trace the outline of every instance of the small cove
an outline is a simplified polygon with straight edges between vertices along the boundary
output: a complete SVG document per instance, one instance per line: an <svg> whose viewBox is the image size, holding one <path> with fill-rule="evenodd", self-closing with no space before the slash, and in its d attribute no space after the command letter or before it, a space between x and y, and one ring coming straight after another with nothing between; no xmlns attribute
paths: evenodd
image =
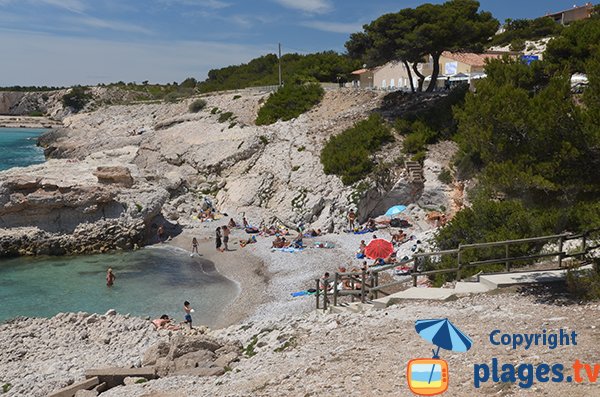
<svg viewBox="0 0 600 397"><path fill-rule="evenodd" d="M137 251L73 257L16 258L0 260L0 322L19 316L34 317L50 317L61 312L85 312L103 314L111 308L120 313L153 318L167 314L183 322L183 302L188 299L194 309L194 325L214 326L226 305L235 299L240 291L237 285L217 272L211 262L196 257L191 259L188 252L174 247L161 246L145 248ZM117 278L113 287L107 287L105 278L107 267L112 267Z"/></svg>
<svg viewBox="0 0 600 397"><path fill-rule="evenodd" d="M42 129L8 128L0 128L0 171L6 170L15 167L24 167L30 165L43 163L45 160L43 149L37 146L37 139L41 134L48 130Z"/></svg>

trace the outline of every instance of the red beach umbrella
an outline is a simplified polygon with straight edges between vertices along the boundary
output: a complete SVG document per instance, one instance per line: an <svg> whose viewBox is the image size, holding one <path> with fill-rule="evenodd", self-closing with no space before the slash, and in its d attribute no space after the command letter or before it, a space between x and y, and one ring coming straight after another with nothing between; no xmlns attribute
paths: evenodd
<svg viewBox="0 0 600 397"><path fill-rule="evenodd" d="M365 250L365 254L369 259L385 258L389 256L390 254L394 252L394 248L392 243L384 239L374 239L366 246Z"/></svg>

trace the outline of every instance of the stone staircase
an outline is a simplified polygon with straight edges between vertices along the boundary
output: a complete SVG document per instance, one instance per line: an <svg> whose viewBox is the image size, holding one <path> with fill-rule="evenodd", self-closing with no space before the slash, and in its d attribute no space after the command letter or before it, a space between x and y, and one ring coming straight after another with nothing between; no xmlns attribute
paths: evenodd
<svg viewBox="0 0 600 397"><path fill-rule="evenodd" d="M423 175L423 171L422 167L420 163L415 161L405 161L405 166L408 176L408 181L415 183L423 183L424 181Z"/></svg>
<svg viewBox="0 0 600 397"><path fill-rule="evenodd" d="M374 309L383 309L394 304L409 300L427 300L448 301L456 298L460 295L483 293L496 289L510 286L541 283L547 283L563 281L566 277L567 269L559 270L548 270L521 272L486 274L479 275L478 281L465 281L457 282L453 288L426 288L412 287L394 294L367 302L368 303L355 302L334 306L328 308L328 313L359 313ZM593 265L588 265L578 268L581 270L591 269Z"/></svg>

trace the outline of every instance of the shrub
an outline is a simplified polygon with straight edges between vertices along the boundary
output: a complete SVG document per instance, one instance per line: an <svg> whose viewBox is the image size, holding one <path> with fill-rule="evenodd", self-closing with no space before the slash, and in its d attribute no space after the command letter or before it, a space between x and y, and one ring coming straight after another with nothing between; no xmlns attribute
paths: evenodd
<svg viewBox="0 0 600 397"><path fill-rule="evenodd" d="M344 185L349 185L362 179L372 171L374 164L370 157L371 154L379 150L383 144L394 140L390 129L378 114L373 114L368 119L358 122L351 128L331 138L322 150L320 157L326 174L334 174L340 176Z"/></svg>
<svg viewBox="0 0 600 397"><path fill-rule="evenodd" d="M292 168L292 172L295 172L299 170L300 168L300 166L293 166Z"/></svg>
<svg viewBox="0 0 600 397"><path fill-rule="evenodd" d="M196 113L202 110L206 107L207 103L204 99L197 99L189 105L189 111L193 113Z"/></svg>
<svg viewBox="0 0 600 397"><path fill-rule="evenodd" d="M28 116L33 117L42 117L46 114L45 113L39 110L37 110L29 112Z"/></svg>
<svg viewBox="0 0 600 397"><path fill-rule="evenodd" d="M309 110L314 106L319 103L324 94L323 88L318 84L310 83L312 84L289 84L279 89L276 93L272 94L260 109L256 121L256 125L266 125L274 123L279 120L289 120L294 118Z"/></svg>
<svg viewBox="0 0 600 397"><path fill-rule="evenodd" d="M268 138L266 136L262 135L258 137L260 138L259 139L262 144L267 145L269 142Z"/></svg>
<svg viewBox="0 0 600 397"><path fill-rule="evenodd" d="M70 92L64 95L62 99L62 104L66 107L70 107L76 112L77 112L83 109L87 103L91 100L92 96L87 91L86 87L77 86L72 88Z"/></svg>
<svg viewBox="0 0 600 397"><path fill-rule="evenodd" d="M302 152L306 149L305 146L301 146L297 148L298 153L299 152Z"/></svg>
<svg viewBox="0 0 600 397"><path fill-rule="evenodd" d="M241 98L241 95L235 95L233 98L233 100L237 100L237 99Z"/></svg>
<svg viewBox="0 0 600 397"><path fill-rule="evenodd" d="M218 121L221 123L228 121L233 115L233 113L231 112L224 112L219 115Z"/></svg>
<svg viewBox="0 0 600 397"><path fill-rule="evenodd" d="M600 274L599 270L600 264L600 259L595 259L593 268L588 270L568 270L566 280L567 289L571 294L579 299L588 301L600 299Z"/></svg>
<svg viewBox="0 0 600 397"><path fill-rule="evenodd" d="M443 183L447 185L449 185L452 183L453 179L450 169L444 168L440 173L438 176L438 179Z"/></svg>
<svg viewBox="0 0 600 397"><path fill-rule="evenodd" d="M228 128L230 129L236 126L237 124L238 123L234 121L230 123Z"/></svg>
<svg viewBox="0 0 600 397"><path fill-rule="evenodd" d="M218 107L214 107L211 111L210 113L214 115L215 114L219 112L219 111Z"/></svg>

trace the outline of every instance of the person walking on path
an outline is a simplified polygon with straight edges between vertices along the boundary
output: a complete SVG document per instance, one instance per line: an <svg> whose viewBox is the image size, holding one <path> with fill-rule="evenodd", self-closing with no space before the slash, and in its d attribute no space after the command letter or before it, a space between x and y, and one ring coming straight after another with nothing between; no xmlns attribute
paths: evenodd
<svg viewBox="0 0 600 397"><path fill-rule="evenodd" d="M198 249L198 241L196 237L193 237L192 242L192 256L194 253L199 254Z"/></svg>
<svg viewBox="0 0 600 397"><path fill-rule="evenodd" d="M221 247L222 245L222 240L221 227L217 227L215 232L216 234L216 250L221 252L223 251Z"/></svg>
<svg viewBox="0 0 600 397"><path fill-rule="evenodd" d="M113 285L116 278L115 274L113 273L112 268L108 268L107 270L106 281L108 287L114 286Z"/></svg>
<svg viewBox="0 0 600 397"><path fill-rule="evenodd" d="M227 226L222 226L223 236L223 244L224 248L223 249L224 251L228 251L229 250L228 245L229 240L230 230Z"/></svg>
<svg viewBox="0 0 600 397"><path fill-rule="evenodd" d="M350 209L350 210L347 216L348 224L348 228L351 230L349 231L354 231L355 227L356 214L353 209Z"/></svg>
<svg viewBox="0 0 600 397"><path fill-rule="evenodd" d="M185 300L183 308L185 313L186 313L184 319L186 320L181 324L185 324L185 323L189 324L190 329L192 329L192 320L191 313L195 312L194 311L190 306L190 304L187 300L186 302Z"/></svg>

